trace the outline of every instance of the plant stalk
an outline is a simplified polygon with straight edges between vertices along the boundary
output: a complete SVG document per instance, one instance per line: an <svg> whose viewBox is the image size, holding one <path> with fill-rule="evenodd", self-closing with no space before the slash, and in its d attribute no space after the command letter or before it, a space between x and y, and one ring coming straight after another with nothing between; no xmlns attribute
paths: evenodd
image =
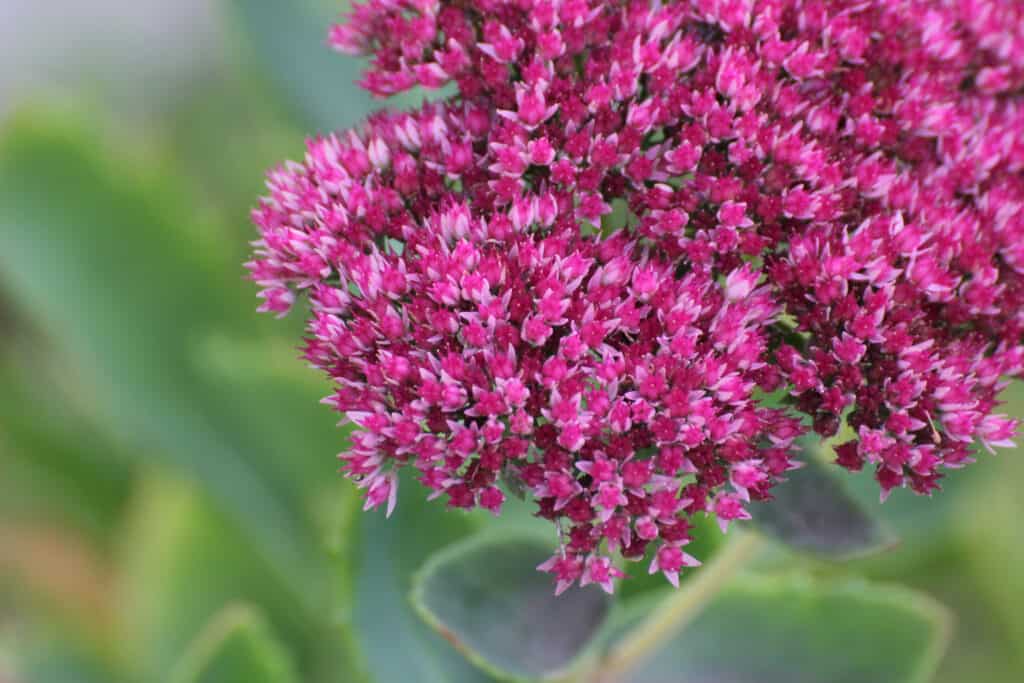
<svg viewBox="0 0 1024 683"><path fill-rule="evenodd" d="M601 665L597 678L597 683L611 683L615 681L688 625L702 610L711 599L761 548L764 542L761 536L755 532L742 532L721 550L712 561L701 569L677 591L663 603L643 622L608 654Z"/></svg>

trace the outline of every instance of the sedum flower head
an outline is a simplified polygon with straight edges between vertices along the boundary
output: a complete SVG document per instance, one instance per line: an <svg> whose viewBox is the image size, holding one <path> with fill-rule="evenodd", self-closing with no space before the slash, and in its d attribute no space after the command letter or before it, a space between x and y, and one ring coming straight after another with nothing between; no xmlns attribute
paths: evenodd
<svg viewBox="0 0 1024 683"><path fill-rule="evenodd" d="M610 559L645 557L672 582L697 560L685 553L693 514L713 514L725 528L796 466L794 440L808 429L832 438L845 420L853 436L836 447L839 464L851 470L872 467L884 496L898 486L929 494L946 471L969 462L975 440L986 447L1009 445L1017 423L997 413L998 393L1024 366L1024 9L1017 0L635 0L369 0L329 34L335 49L372 57L361 85L378 96L454 83L457 94L412 111L375 113L359 130L310 139L305 159L270 172L269 192L252 215L262 234L248 268L262 290L263 310L284 314L300 294L310 302L305 357L334 381L327 403L360 427L341 459L344 471L365 491L367 507L395 506L399 470L405 468L452 507L500 510L509 489L523 490L559 529L559 548L541 568L555 575L559 592L576 582L611 586L622 573Z"/></svg>

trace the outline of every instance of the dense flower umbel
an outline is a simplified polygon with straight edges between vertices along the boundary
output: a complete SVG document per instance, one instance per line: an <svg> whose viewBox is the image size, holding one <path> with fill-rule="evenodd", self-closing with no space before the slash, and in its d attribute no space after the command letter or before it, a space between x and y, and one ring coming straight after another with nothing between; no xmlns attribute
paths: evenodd
<svg viewBox="0 0 1024 683"><path fill-rule="evenodd" d="M671 581L696 561L684 552L692 514L710 512L725 526L795 466L792 445L808 423L820 436L834 436L844 418L857 436L836 448L841 466L874 468L884 495L897 486L930 493L943 471L968 462L973 444L1008 446L1017 423L994 412L1004 382L1024 370L1024 9L1017 0L720 0L605 2L586 0L370 0L330 34L337 49L373 55L363 86L379 95L455 82L459 94L414 112L375 114L361 130L311 140L304 164L290 164L269 174L270 193L253 215L263 235L249 269L263 289L264 310L286 313L300 291L311 301L306 357L336 382L327 402L360 426L342 459L344 470L366 490L367 507L395 504L398 468L407 467L453 507L499 510L509 487L526 491L559 530L559 549L545 565L562 590L577 581L607 588L622 574L611 557L648 558Z"/></svg>

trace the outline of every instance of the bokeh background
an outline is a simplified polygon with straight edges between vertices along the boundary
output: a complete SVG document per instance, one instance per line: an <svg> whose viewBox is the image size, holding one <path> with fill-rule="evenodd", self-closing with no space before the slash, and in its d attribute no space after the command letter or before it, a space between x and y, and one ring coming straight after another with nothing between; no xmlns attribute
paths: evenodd
<svg viewBox="0 0 1024 683"><path fill-rule="evenodd" d="M323 43L328 22L345 8L333 0L0 0L0 656L0 683L167 680L194 635L227 604L251 604L288 646L303 680L360 680L353 644L385 651L407 637L383 621L363 622L360 610L387 614L403 597L386 573L400 573L425 550L393 536L393 526L352 524L354 496L336 474L333 457L345 441L332 413L318 403L328 388L296 358L301 319L278 321L255 313L255 292L241 268L254 232L247 220L268 166L301 155L305 136L350 125L379 105L353 86L359 62L331 53ZM862 576L921 589L950 607L956 618L954 639L936 680L1018 683L1024 675L1024 453L1003 451L954 476L932 501L897 492L880 510L904 540L885 555L838 566L810 564L815 573ZM428 549L451 532L407 511L418 542ZM868 479L852 477L849 483L868 504L878 506L877 491ZM1007 411L1024 416L1024 390L1010 388ZM382 566L360 582L351 575L364 559ZM346 602L355 592L362 609Z"/></svg>

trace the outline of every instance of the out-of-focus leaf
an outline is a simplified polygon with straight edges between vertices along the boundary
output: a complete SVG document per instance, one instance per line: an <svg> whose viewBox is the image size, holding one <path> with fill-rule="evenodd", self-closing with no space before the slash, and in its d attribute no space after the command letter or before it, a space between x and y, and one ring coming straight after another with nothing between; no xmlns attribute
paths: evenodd
<svg viewBox="0 0 1024 683"><path fill-rule="evenodd" d="M65 644L54 644L44 649L40 648L26 655L27 661L20 666L24 680L30 683L114 683L120 679L107 668L76 653L67 650Z"/></svg>
<svg viewBox="0 0 1024 683"><path fill-rule="evenodd" d="M842 472L841 478L848 491L871 515L880 519L885 526L893 531L899 542L891 551L852 561L846 569L884 580L892 580L920 585L929 580L928 575L940 576L948 571L949 562L960 562L961 552L956 539L950 533L956 529L960 513L964 509L986 504L971 495L985 481L990 470L998 465L987 452L978 454L979 461L962 469L949 471L940 481L942 489L929 496L918 495L909 488L895 489L884 502L880 502L880 489L871 466L857 473ZM829 461L835 458L829 453ZM972 511L969 517L976 519Z"/></svg>
<svg viewBox="0 0 1024 683"><path fill-rule="evenodd" d="M26 112L16 118L0 141L0 283L73 361L91 385L98 412L146 457L162 456L200 481L271 561L276 571L306 609L317 610L316 597L324 588L326 573L300 504L304 493L290 480L272 476L269 464L310 454L272 452L245 424L244 395L227 405L193 366L192 346L212 329L238 329L240 336L252 332L252 299L245 296L239 265L226 255L215 226L198 224L189 195L176 188L173 176L161 175L109 153L97 131L53 114ZM266 420L267 416L252 414L248 421Z"/></svg>
<svg viewBox="0 0 1024 683"><path fill-rule="evenodd" d="M982 595L971 595L971 602L978 606L988 629L1003 632L1011 645L1008 660L1015 663L1017 671L1024 671L1024 574L1020 571L1024 560L1024 526L1017 521L1024 518L1024 503L1018 491L1024 479L1024 453L1018 450L1010 453L1001 453L997 459L988 456L971 467L988 470L959 501L953 525L964 542L963 558L975 577L977 589ZM1007 412L1013 415L1024 415L1024 384L1017 382L1006 392Z"/></svg>
<svg viewBox="0 0 1024 683"><path fill-rule="evenodd" d="M299 0L287 3L258 0L231 0L239 23L247 36L254 54L292 107L321 132L350 127L381 106L369 94L355 85L363 67L362 61L333 51L326 43L330 24L340 18L344 3L338 3L333 13L327 4L318 0Z"/></svg>
<svg viewBox="0 0 1024 683"><path fill-rule="evenodd" d="M0 291L0 385L4 390L0 395L0 497L0 519L12 524L53 524L85 534L96 545L105 547L130 491L132 472L126 465L128 459L121 446L99 430L88 410L74 393L66 379L72 372L58 362L46 340Z"/></svg>
<svg viewBox="0 0 1024 683"><path fill-rule="evenodd" d="M806 457L804 467L786 474L787 479L772 490L774 499L763 503L753 503L750 507L751 513L760 529L790 548L827 559L838 560L861 556L891 547L896 543L896 537L882 522L846 491L836 472L832 472L814 457Z"/></svg>
<svg viewBox="0 0 1024 683"><path fill-rule="evenodd" d="M948 471L940 483L942 489L929 496L919 495L909 489L895 489L883 504L880 500L880 488L874 476L874 469L869 467L860 472L843 474L849 492L873 515L878 517L894 531L900 539L901 549L909 553L918 553L930 546L945 544L944 538L950 519L976 482L984 477L985 462L990 456L985 453L978 455L981 461L960 470Z"/></svg>
<svg viewBox="0 0 1024 683"><path fill-rule="evenodd" d="M38 367L18 368L13 366L15 360L0 350L0 385L5 389L0 395L0 472L0 516L10 520L28 520L53 523L82 531L96 544L107 545L129 494L132 474L120 444L114 444L83 416L70 410L60 390L50 389L45 399L31 385L32 381L39 382L41 373Z"/></svg>
<svg viewBox="0 0 1024 683"><path fill-rule="evenodd" d="M376 682L413 681L420 683L483 683L492 679L471 664L422 621L414 611L409 596L413 574L433 552L447 544L469 535L476 525L475 520L460 511L446 510L442 501L426 502L426 490L411 477L402 477L398 504L391 518L386 520L382 509L354 514L350 527L342 528L339 533L354 535L339 579L344 585L345 603L349 608L340 616L351 624L355 640L364 659L364 667Z"/></svg>
<svg viewBox="0 0 1024 683"><path fill-rule="evenodd" d="M335 594L328 590L316 596L323 607L314 615L297 608L290 592L283 587L260 552L240 533L237 525L202 496L197 489L166 475L145 478L122 538L119 614L126 636L119 647L134 663L143 680L159 680L202 626L225 604L239 602L255 605L271 619L276 631L287 643L303 673L304 681L362 681L349 627L334 618L331 606Z"/></svg>
<svg viewBox="0 0 1024 683"><path fill-rule="evenodd" d="M340 20L348 5L320 0L297 0L286 3L261 0L232 0L235 15L259 61L292 107L321 133L352 127L373 111L383 108L406 108L418 105L426 96L432 99L443 96L446 90L424 92L418 89L383 100L374 98L357 84L367 60L336 53L326 44L330 25Z"/></svg>
<svg viewBox="0 0 1024 683"><path fill-rule="evenodd" d="M34 632L16 642L13 660L15 675L11 682L22 683L122 683L133 680L84 644L60 634ZM5 673L0 667L0 678Z"/></svg>
<svg viewBox="0 0 1024 683"><path fill-rule="evenodd" d="M11 611L45 617L50 621L77 633L101 649L109 645L115 630L113 609L112 570L106 561L88 541L70 530L51 523L31 521L22 522L0 519L0 586L10 585L22 604ZM0 614L4 613L4 606L0 600Z"/></svg>
<svg viewBox="0 0 1024 683"><path fill-rule="evenodd" d="M551 576L537 571L537 566L551 556L551 544L527 537L511 538L483 534L446 548L432 557L414 579L413 602L424 619L472 661L497 676L513 680L547 677L566 672L585 650L602 627L611 607L611 598L597 587L575 588L555 598Z"/></svg>
<svg viewBox="0 0 1024 683"><path fill-rule="evenodd" d="M264 171L303 153L303 140L308 133L278 101L276 89L258 74L247 71L234 60L182 94L182 101L168 116L166 146L194 184L194 191L223 216L239 247L246 250L255 232L248 215L258 196L266 192Z"/></svg>
<svg viewBox="0 0 1024 683"><path fill-rule="evenodd" d="M107 548L130 492L132 473L123 445L115 442L98 428L86 402L72 390L72 383L65 380L74 373L62 365L45 338L22 316L18 315L0 290L0 385L5 389L0 395L0 499L0 518L11 524L54 525L83 534L99 548Z"/></svg>
<svg viewBox="0 0 1024 683"><path fill-rule="evenodd" d="M162 680L195 635L226 603L241 602L257 605L266 612L304 661L309 661L326 634L318 630L320 623L308 621L275 579L264 559L239 532L236 525L206 502L196 490L167 476L147 479L137 495L137 503L123 538L120 616L124 629L123 653L133 661L143 680Z"/></svg>
<svg viewBox="0 0 1024 683"><path fill-rule="evenodd" d="M828 584L801 577L754 578L741 576L715 598L688 628L618 679L623 683L866 683L924 683L931 678L949 641L950 619L943 608L926 596L905 589L855 582ZM624 621L637 621L651 607L646 597Z"/></svg>
<svg viewBox="0 0 1024 683"><path fill-rule="evenodd" d="M168 679L170 683L291 683L299 680L287 652L271 633L268 625L256 612L246 606L237 605L227 607L217 614L190 645Z"/></svg>
<svg viewBox="0 0 1024 683"><path fill-rule="evenodd" d="M979 462L980 467L972 466L949 472L939 482L942 489L929 496L918 495L909 488L894 489L885 501L881 501L881 490L875 476L875 467L867 466L860 472L841 471L841 479L848 492L874 517L879 519L894 532L900 543L899 550L874 561L895 569L924 560L928 562L930 556L943 553L951 516L974 481L983 476L984 464ZM856 437L856 432L845 422L839 434L830 441L834 445ZM835 463L835 452L829 447L818 452L822 462ZM987 459L987 454L982 453L981 460Z"/></svg>
<svg viewBox="0 0 1024 683"><path fill-rule="evenodd" d="M321 399L329 393L330 384L299 359L294 343L266 339L252 340L213 334L197 346L193 362L208 382L210 398L231 406L231 415L222 417L222 424L234 424L236 429L245 430L260 442L264 451L277 454L277 458L269 458L262 468L264 473L273 479L289 481L289 487L301 493L300 503L304 506L325 489L336 491L342 478L336 475L337 466L335 455L347 446L351 425L337 426L338 415L322 404Z"/></svg>

